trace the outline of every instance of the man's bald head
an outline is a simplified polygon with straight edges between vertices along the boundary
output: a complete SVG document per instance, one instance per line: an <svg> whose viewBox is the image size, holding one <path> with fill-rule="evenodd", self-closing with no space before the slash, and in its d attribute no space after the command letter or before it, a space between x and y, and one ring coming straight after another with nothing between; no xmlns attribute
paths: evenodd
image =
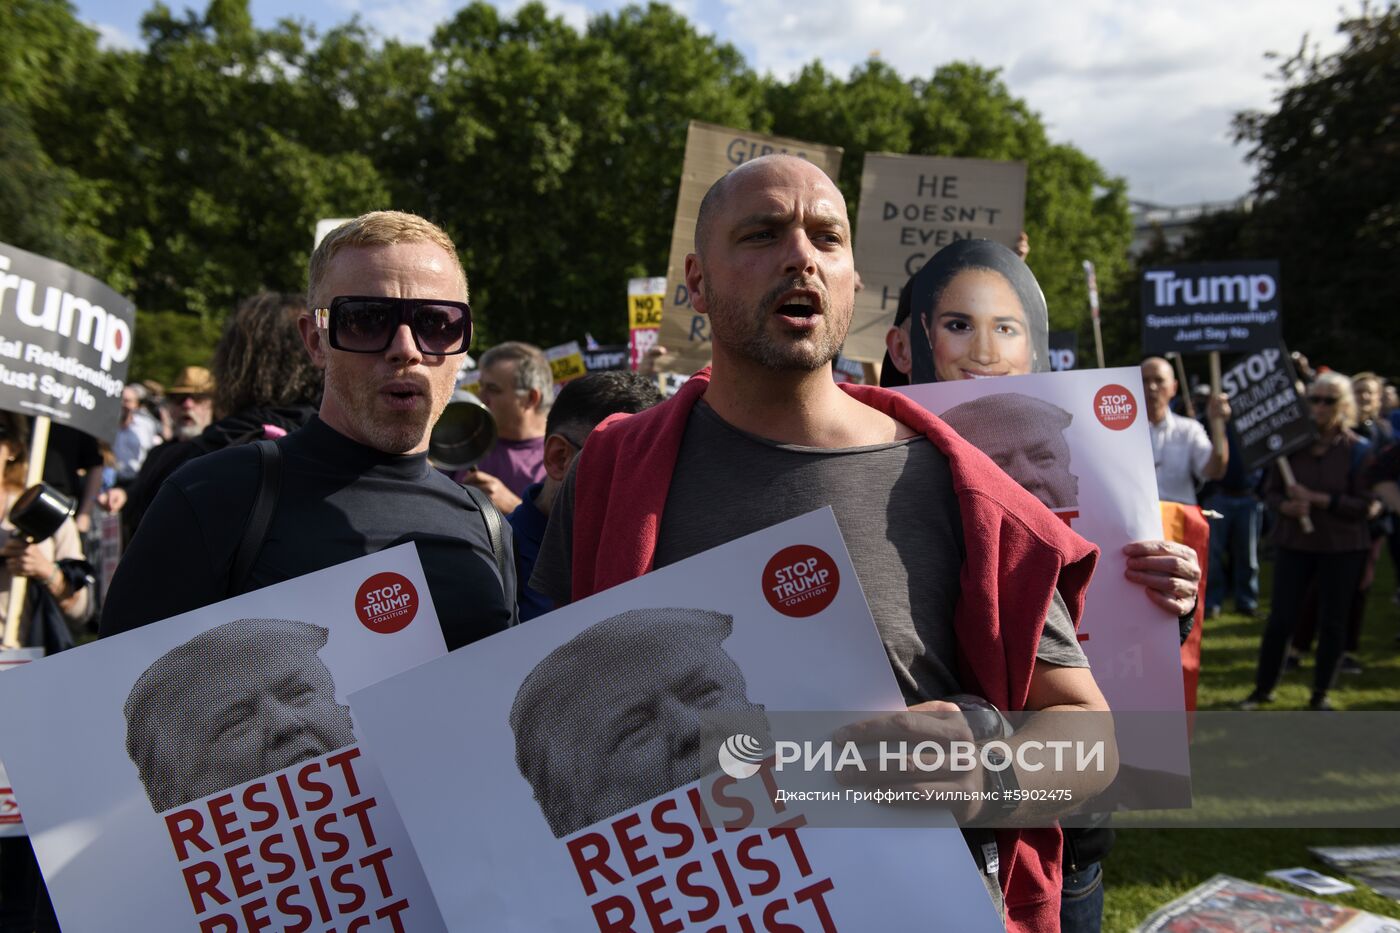
<svg viewBox="0 0 1400 933"><path fill-rule="evenodd" d="M713 184L702 199L697 215L694 239L696 254L702 257L716 218L721 214L729 194L737 184L755 173L771 172L777 166L790 166L804 173L814 172L835 189L835 184L819 167L805 159L785 153L774 153L746 161L725 174Z"/></svg>
<svg viewBox="0 0 1400 933"><path fill-rule="evenodd" d="M1142 379L1148 417L1152 424L1160 423L1168 412L1171 399L1177 394L1178 386L1172 364L1164 358L1154 356L1144 360L1141 365Z"/></svg>

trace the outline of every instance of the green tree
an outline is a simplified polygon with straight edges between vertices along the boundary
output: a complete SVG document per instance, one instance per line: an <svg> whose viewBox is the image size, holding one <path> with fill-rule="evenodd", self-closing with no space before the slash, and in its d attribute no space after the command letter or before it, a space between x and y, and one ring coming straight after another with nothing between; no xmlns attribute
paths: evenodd
<svg viewBox="0 0 1400 933"><path fill-rule="evenodd" d="M1371 369L1400 375L1400 279L1400 128L1400 7L1392 2L1382 9L1368 5L1338 25L1347 42L1338 53L1322 57L1304 40L1298 52L1284 59L1277 70L1281 86L1274 110L1241 113L1235 120L1236 141L1249 145L1247 157L1256 167L1254 208L1219 215L1201 223L1181 249L1157 255L1163 260L1279 259L1285 340L1291 348L1342 371Z"/></svg>

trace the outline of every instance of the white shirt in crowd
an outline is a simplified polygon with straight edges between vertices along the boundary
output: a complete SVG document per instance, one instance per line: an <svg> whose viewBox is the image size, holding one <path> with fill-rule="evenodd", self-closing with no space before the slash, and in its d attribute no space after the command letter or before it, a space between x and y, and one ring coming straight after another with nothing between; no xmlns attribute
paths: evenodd
<svg viewBox="0 0 1400 933"><path fill-rule="evenodd" d="M1156 424L1149 423L1150 435L1159 491L1159 499L1188 504L1197 504L1196 487L1203 480L1205 468L1212 455L1212 445L1205 429L1199 422L1168 412L1163 420Z"/></svg>
<svg viewBox="0 0 1400 933"><path fill-rule="evenodd" d="M160 425L156 420L144 411L137 411L129 425L119 429L113 444L113 453L116 460L117 477L119 481L128 481L135 478L146 455L160 440L159 433Z"/></svg>

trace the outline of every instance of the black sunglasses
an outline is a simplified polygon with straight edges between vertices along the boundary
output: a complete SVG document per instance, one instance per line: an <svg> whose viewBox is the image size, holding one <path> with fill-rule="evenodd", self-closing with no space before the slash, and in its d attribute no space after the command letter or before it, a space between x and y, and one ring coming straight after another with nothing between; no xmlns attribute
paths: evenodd
<svg viewBox="0 0 1400 933"><path fill-rule="evenodd" d="M1333 405L1338 403L1339 398L1334 396L1308 396L1309 401L1313 404L1326 405Z"/></svg>
<svg viewBox="0 0 1400 933"><path fill-rule="evenodd" d="M467 302L442 299L399 298L367 296L337 296L331 300L329 308L315 308L316 325L328 329L330 345L334 349L359 353L381 353L390 346L400 325L408 325L417 349L426 356L443 356L467 352L471 339L471 311Z"/></svg>

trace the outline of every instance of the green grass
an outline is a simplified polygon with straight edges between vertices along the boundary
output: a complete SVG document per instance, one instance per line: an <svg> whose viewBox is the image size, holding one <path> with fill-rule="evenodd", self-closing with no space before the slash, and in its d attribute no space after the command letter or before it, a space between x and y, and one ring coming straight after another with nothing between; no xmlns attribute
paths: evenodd
<svg viewBox="0 0 1400 933"><path fill-rule="evenodd" d="M1307 830L1131 829L1119 831L1116 846L1104 864L1106 884L1105 931L1131 931L1154 910L1220 872L1301 895L1306 893L1264 876L1266 871L1302 865L1345 878L1318 861L1307 851L1310 846L1400 843L1400 830ZM1400 647L1395 644L1400 611L1390 600L1396 586L1387 552L1382 552L1361 635L1359 659L1365 668L1363 675L1341 675L1330 697L1338 710L1400 710ZM1252 690L1259 640L1267 613L1271 566L1266 562L1261 586L1264 598L1259 615L1253 619L1227 612L1205 624L1198 703L1201 710L1227 710ZM1310 658L1300 669L1287 674L1270 709L1306 709L1314 673ZM1376 894L1357 882L1356 892L1322 899L1400 919L1400 903Z"/></svg>

